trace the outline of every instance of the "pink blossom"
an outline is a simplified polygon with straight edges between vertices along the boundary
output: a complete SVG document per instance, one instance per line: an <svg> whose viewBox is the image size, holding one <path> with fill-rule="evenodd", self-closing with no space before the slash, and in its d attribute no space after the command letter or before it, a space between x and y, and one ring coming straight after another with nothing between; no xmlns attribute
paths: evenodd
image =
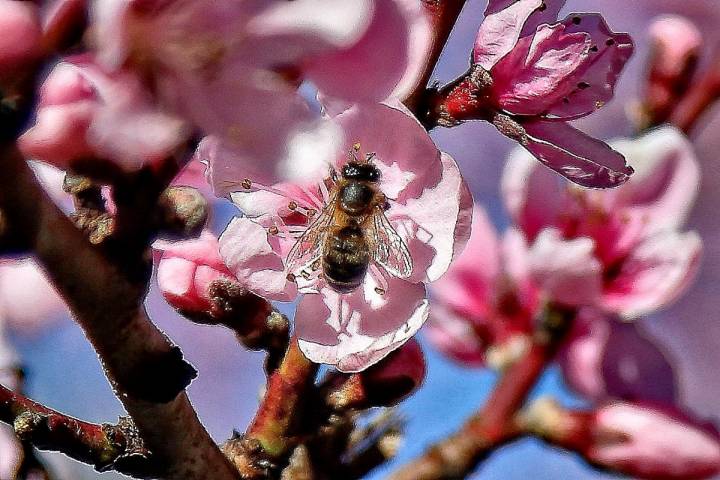
<svg viewBox="0 0 720 480"><path fill-rule="evenodd" d="M598 410L595 414L591 433L597 442L586 451L590 460L599 464L636 477L658 479L698 479L707 478L720 472L720 442L716 434L711 434L682 419L657 410L624 403L609 405Z"/></svg>
<svg viewBox="0 0 720 480"><path fill-rule="evenodd" d="M666 78L676 77L682 74L682 70L686 65L688 60L698 55L703 42L702 34L696 25L686 18L678 15L666 15L654 20L649 29L649 36L653 43L653 48L655 49L653 67L656 73Z"/></svg>
<svg viewBox="0 0 720 480"><path fill-rule="evenodd" d="M96 63L92 56L86 54L66 59L55 67L41 88L37 121L20 139L20 147L26 155L51 163L65 169L76 161L99 157L113 160L126 170L135 170L166 158L187 139L187 128L181 121L156 109L150 96L135 76L127 72L109 72Z"/></svg>
<svg viewBox="0 0 720 480"><path fill-rule="evenodd" d="M255 167L253 178L271 183L284 176L274 168L277 163L293 157L292 146L315 134L316 119L297 89L303 81L311 82L323 95L349 102L375 102L402 93L419 73L417 57L411 65L409 38L429 44L423 29L425 18L402 0L325 0L217 2L213 0L127 1L103 0L96 3L94 15L100 59L111 69L128 68L151 80L155 92L164 107L186 119L206 135L214 135L222 152Z"/></svg>
<svg viewBox="0 0 720 480"><path fill-rule="evenodd" d="M501 132L517 140L544 164L578 184L591 187L611 187L625 182L633 170L627 166L622 155L568 125L564 122L588 115L612 99L615 82L633 51L633 43L628 34L612 32L599 14L573 14L559 22L555 19L565 0L491 0L478 33L473 54L474 64L489 72L491 80L481 93L495 109L511 114L519 124L519 130L496 122Z"/></svg>
<svg viewBox="0 0 720 480"><path fill-rule="evenodd" d="M161 292L170 305L182 311L192 313L207 312L212 306L209 289L210 283L216 280L233 278L232 273L228 270L219 254L218 240L209 231L204 231L197 239L175 242L156 242L154 247L161 252L157 270L157 281Z"/></svg>
<svg viewBox="0 0 720 480"><path fill-rule="evenodd" d="M682 134L669 126L649 133L637 139L618 141L613 144L637 166L637 173L626 185L611 191L590 191L563 184L547 172L538 167L524 151L514 154L508 162L503 179L503 192L508 210L532 243L533 274L542 287L552 289L548 282L560 282L547 272L551 264L542 264L542 258L556 262L572 253L580 241L585 245L585 278L582 289L601 281L602 287L597 300L585 304L595 304L610 312L615 312L627 317L636 317L666 306L685 290L696 273L701 249L701 242L696 233L679 231L698 191L699 173L698 164L691 146ZM578 296L582 293L576 289L564 293ZM601 268L589 269L592 262L599 262ZM555 229L553 234L542 233L545 229Z"/></svg>
<svg viewBox="0 0 720 480"><path fill-rule="evenodd" d="M592 401L598 402L616 398L621 398L628 401L646 401L664 405L674 405L677 401L676 375L673 368L674 358L660 348L649 333L644 331L642 321L633 323L623 322L619 318L603 314L593 309L582 309L574 322L574 326L564 347L558 357L558 362L562 370L565 381L576 391Z"/></svg>
<svg viewBox="0 0 720 480"><path fill-rule="evenodd" d="M8 327L14 331L30 335L39 333L60 320L68 317L68 310L60 296L35 261L30 258L17 260L9 260L0 262L0 316Z"/></svg>
<svg viewBox="0 0 720 480"><path fill-rule="evenodd" d="M0 77L14 73L18 68L34 59L39 53L39 44L42 33L38 8L31 2L23 2L7 0L1 0L0 5L0 31L2 35L0 39Z"/></svg>
<svg viewBox="0 0 720 480"><path fill-rule="evenodd" d="M532 330L534 319L540 308L539 292L528 276L527 263L527 247L521 233L511 228L501 240L483 210L477 205L473 215L472 234L466 248L444 277L432 285L433 302L429 323L424 331L430 341L446 355L464 364L479 366L486 362L486 350L507 347L513 349L517 339L529 334Z"/></svg>
<svg viewBox="0 0 720 480"><path fill-rule="evenodd" d="M407 248L413 265L405 279L389 274L385 267L372 262L361 286L349 293L341 294L329 287L319 269L308 266L295 267L287 264L287 257L299 237L327 205L331 183L327 164L317 166L304 173L304 182L264 185L243 176L242 165L230 164L208 152L211 175L217 193L228 193L246 217L234 219L220 238L220 252L229 268L243 284L252 291L273 300L291 301L299 293L304 294L297 308L295 323L301 349L313 361L331 364L343 371L360 371L375 363L411 338L427 318L428 308L424 283L439 279L463 247L469 234L472 200L453 158L439 152L423 127L400 105L365 104L353 106L326 121L333 123L339 135L333 145L337 147L329 165L339 172L357 141L365 150L355 153L362 158L368 152L374 152L373 165L382 173L377 187L388 198L389 208L384 214Z"/></svg>

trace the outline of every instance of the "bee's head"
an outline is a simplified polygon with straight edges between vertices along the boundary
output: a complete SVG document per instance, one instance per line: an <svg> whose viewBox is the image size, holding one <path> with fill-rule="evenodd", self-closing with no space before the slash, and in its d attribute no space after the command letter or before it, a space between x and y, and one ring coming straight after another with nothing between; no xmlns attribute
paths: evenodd
<svg viewBox="0 0 720 480"><path fill-rule="evenodd" d="M381 174L379 170L375 166L370 163L362 163L355 161L350 161L344 165L342 169L342 177L349 180L355 180L373 182L379 181Z"/></svg>

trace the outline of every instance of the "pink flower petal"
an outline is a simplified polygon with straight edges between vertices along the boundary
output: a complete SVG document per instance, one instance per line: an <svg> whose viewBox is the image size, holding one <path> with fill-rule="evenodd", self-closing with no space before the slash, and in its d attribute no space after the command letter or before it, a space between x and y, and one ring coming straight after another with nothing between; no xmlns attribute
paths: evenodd
<svg viewBox="0 0 720 480"><path fill-rule="evenodd" d="M62 299L34 260L28 258L23 260L0 262L0 316L9 328L21 333L31 335L39 333L69 316L69 312Z"/></svg>
<svg viewBox="0 0 720 480"><path fill-rule="evenodd" d="M569 85L568 78L572 78L576 70L585 62L591 47L589 35L582 33L569 33L561 23L551 26L545 25L538 28L534 36L521 39L513 50L495 65L492 72L493 78L492 95L496 102L506 111L520 115L542 115L551 107L565 97L576 84Z"/></svg>
<svg viewBox="0 0 720 480"><path fill-rule="evenodd" d="M513 220L522 230L527 237L532 241L543 228L557 226L558 218L563 214L569 213L571 208L566 181L548 169L542 167L529 152L521 147L514 148L508 157L501 180L501 190L505 205Z"/></svg>
<svg viewBox="0 0 720 480"><path fill-rule="evenodd" d="M583 237L570 240L563 240L560 231L552 229L542 231L530 249L529 260L529 266L532 278L536 281L547 297L553 301L570 306L582 306L595 304L600 297L602 286L602 264L593 256L594 244L590 238Z"/></svg>
<svg viewBox="0 0 720 480"><path fill-rule="evenodd" d="M453 309L474 316L483 316L488 314L492 285L500 270L500 255L497 234L486 213L479 205L473 211L472 233L464 251L453 263L447 274L432 284L433 297Z"/></svg>
<svg viewBox="0 0 720 480"><path fill-rule="evenodd" d="M330 364L344 372L355 372L363 370L374 364L399 347L414 335L428 317L428 302L425 297L425 288L423 284L412 284L396 278L388 279L388 288L383 296L374 291L378 286L368 274L363 286L350 294L342 295L325 288L320 295L314 294L305 295L300 302L296 311L295 322L300 348L307 357L314 362Z"/></svg>
<svg viewBox="0 0 720 480"><path fill-rule="evenodd" d="M432 303L429 318L423 330L425 336L435 348L446 356L459 363L471 367L479 367L484 365L486 348L487 346L472 327L472 323L466 318L459 315L442 304Z"/></svg>
<svg viewBox="0 0 720 480"><path fill-rule="evenodd" d="M11 74L20 64L31 61L38 53L41 34L40 20L37 6L31 3L3 0L0 3L0 31L4 33L0 37L0 75Z"/></svg>
<svg viewBox="0 0 720 480"><path fill-rule="evenodd" d="M720 443L717 437L692 424L659 411L632 404L620 403L608 405L596 412L593 436L600 439L615 435L619 440L608 442L598 442L588 453L589 458L601 465L620 470L634 476L645 478L661 478L672 479L709 478L720 471Z"/></svg>
<svg viewBox="0 0 720 480"><path fill-rule="evenodd" d="M684 223L692 207L700 187L700 167L693 148L687 138L675 128L667 126L650 132L636 139L612 142L612 146L625 155L632 162L636 172L622 188L617 189L617 206L627 208L633 212L642 216L649 234L668 228L677 228Z"/></svg>
<svg viewBox="0 0 720 480"><path fill-rule="evenodd" d="M283 260L273 248L268 238L268 232L260 225L247 218L235 218L229 224L219 239L220 253L225 263L242 285L258 295L274 300L283 301L291 301L297 296L297 288L295 283L288 281Z"/></svg>
<svg viewBox="0 0 720 480"><path fill-rule="evenodd" d="M184 123L155 109L150 94L144 90L139 79L127 72L109 73L101 68L90 55L79 55L58 65L50 74L42 90L37 122L20 140L21 149L27 154L64 168L75 160L97 157L110 159L127 170L136 170L144 165L163 160L185 141L188 132Z"/></svg>
<svg viewBox="0 0 720 480"><path fill-rule="evenodd" d="M412 67L409 63L408 54L414 46L409 45L411 26L397 0L376 0L371 22L361 39L350 48L326 55L317 55L303 65L303 69L309 79L323 94L357 102L381 101L390 95L408 69ZM344 26L348 13L341 12L342 20L336 24ZM416 38L423 33L416 29ZM357 75L360 70L364 75ZM327 15L324 11L321 18Z"/></svg>
<svg viewBox="0 0 720 480"><path fill-rule="evenodd" d="M543 0L519 0L511 4L504 2L507 6L500 11L497 5L490 4L477 35L473 52L473 61L489 71L496 65L499 60L512 51L521 36L525 23L534 12L543 5Z"/></svg>
<svg viewBox="0 0 720 480"><path fill-rule="evenodd" d="M658 233L637 246L623 263L620 270L615 277L608 281L602 304L609 310L621 313L624 317L633 318L667 306L686 290L697 273L702 247L702 241L696 232L683 233L668 231Z"/></svg>
<svg viewBox="0 0 720 480"><path fill-rule="evenodd" d="M377 157L374 163L382 173L382 192L390 198L402 202L409 198L418 197L424 189L438 184L442 180L443 164L438 160L440 153L430 137L420 123L397 101L390 105L378 104L356 105L337 116L336 120L344 130L345 142L342 155L336 157L337 166L346 162L345 154L355 143L359 143L365 152L375 152Z"/></svg>
<svg viewBox="0 0 720 480"><path fill-rule="evenodd" d="M591 309L583 309L578 316L566 346L560 354L558 360L563 372L565 380L571 387L591 401L598 402L614 398L620 398L630 401L645 401L668 405L676 402L675 373L673 369L673 359L656 345L648 335L644 334L637 323L625 323L616 318Z"/></svg>
<svg viewBox="0 0 720 480"><path fill-rule="evenodd" d="M432 46L433 35L430 17L431 13L424 4L411 0L396 0L409 22L409 33L406 71L391 93L388 97L402 100L408 97L419 81L429 57L429 53Z"/></svg>
<svg viewBox="0 0 720 480"><path fill-rule="evenodd" d="M588 136L567 124L560 122L534 121L522 123L528 135L526 148L544 164L570 180L582 186L596 188L606 188L616 186L625 182L633 172L632 168L627 165L623 156L610 148L607 144Z"/></svg>
<svg viewBox="0 0 720 480"><path fill-rule="evenodd" d="M633 54L634 46L629 34L612 32L602 16L598 14L572 14L562 22L568 33L579 32L586 32L590 35L592 42L589 54L580 67L571 75L566 78L566 87L572 89L554 106L549 109L549 115L563 118L584 116L603 106L613 97L615 85L626 63Z"/></svg>
<svg viewBox="0 0 720 480"><path fill-rule="evenodd" d="M544 0L543 4L533 12L525 23L521 36L531 35L536 31L537 27L543 24L550 24L555 23L559 12L565 4L567 0ZM507 8L518 0L489 0L485 13L486 16L496 13Z"/></svg>
<svg viewBox="0 0 720 480"><path fill-rule="evenodd" d="M396 224L410 219L417 227L407 243L414 265L411 281L435 281L447 271L451 262L463 249L469 238L473 204L469 189L452 157L443 153L441 159L443 169L441 181L436 185L425 189L418 198L410 198L404 203L393 204L387 214L389 221Z"/></svg>

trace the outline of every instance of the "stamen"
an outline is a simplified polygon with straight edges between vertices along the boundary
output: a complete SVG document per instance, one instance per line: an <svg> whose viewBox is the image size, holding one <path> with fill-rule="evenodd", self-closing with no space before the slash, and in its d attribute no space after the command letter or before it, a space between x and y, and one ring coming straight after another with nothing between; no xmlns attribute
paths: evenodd
<svg viewBox="0 0 720 480"><path fill-rule="evenodd" d="M369 273L373 279L379 286L375 288L375 292L380 295L384 295L388 289L388 284L385 277L376 264L371 264L369 267Z"/></svg>
<svg viewBox="0 0 720 480"><path fill-rule="evenodd" d="M291 201L288 205L288 209L292 211L296 210L298 207L298 206L297 202L293 201Z"/></svg>
<svg viewBox="0 0 720 480"><path fill-rule="evenodd" d="M318 270L319 270L321 262L320 259L316 259L311 265L311 270L314 272Z"/></svg>
<svg viewBox="0 0 720 480"><path fill-rule="evenodd" d="M279 232L278 226L274 225L270 227L269 226L268 233L272 235L277 235Z"/></svg>
<svg viewBox="0 0 720 480"><path fill-rule="evenodd" d="M296 276L294 274L290 273L288 273L286 277L287 280L291 282L296 282Z"/></svg>
<svg viewBox="0 0 720 480"><path fill-rule="evenodd" d="M311 276L310 273L305 270L302 270L301 272L301 276L306 280L310 280Z"/></svg>
<svg viewBox="0 0 720 480"><path fill-rule="evenodd" d="M250 179L246 178L242 181L241 185L244 189L248 190L251 189L252 185L252 181Z"/></svg>

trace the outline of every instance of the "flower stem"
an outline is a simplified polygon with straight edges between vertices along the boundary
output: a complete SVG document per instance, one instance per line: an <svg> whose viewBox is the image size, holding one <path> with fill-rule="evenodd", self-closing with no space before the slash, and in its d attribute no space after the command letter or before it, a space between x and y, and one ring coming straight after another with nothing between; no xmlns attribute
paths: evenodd
<svg viewBox="0 0 720 480"><path fill-rule="evenodd" d="M236 466L244 479L267 478L268 472L276 472L284 468L295 447L299 444L303 418L303 407L305 402L316 397L313 393L315 377L319 366L306 358L299 348L297 338L292 338L282 362L269 378L267 390L254 419L248 429L245 436L231 439L223 447L224 452Z"/></svg>
<svg viewBox="0 0 720 480"><path fill-rule="evenodd" d="M426 89L435 67L466 0L418 0L423 2L423 7L429 16L433 34L432 44L422 73L413 91L403 102L418 118L424 116L422 111L426 103L427 97L433 91Z"/></svg>
<svg viewBox="0 0 720 480"><path fill-rule="evenodd" d="M390 476L390 480L434 480L464 478L474 470L481 461L500 446L515 439L519 434L514 421L515 416L526 400L545 368L553 358L575 313L555 308L548 308L542 325L534 336L532 344L528 351L509 368L502 377L482 409L468 419L458 431L433 446L423 455L400 469Z"/></svg>

